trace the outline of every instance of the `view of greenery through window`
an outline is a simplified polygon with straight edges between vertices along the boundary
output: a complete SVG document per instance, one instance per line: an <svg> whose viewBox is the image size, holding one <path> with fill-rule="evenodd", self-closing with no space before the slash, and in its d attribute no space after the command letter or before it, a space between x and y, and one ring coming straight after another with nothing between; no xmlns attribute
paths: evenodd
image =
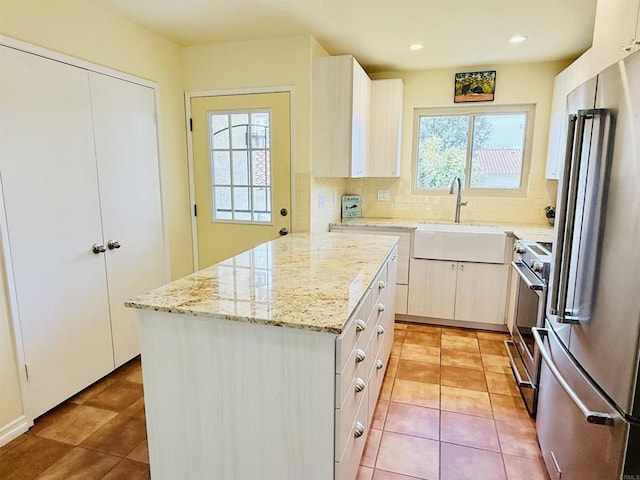
<svg viewBox="0 0 640 480"><path fill-rule="evenodd" d="M519 189L521 181L527 116L526 112L507 113L438 115L419 115L418 122L417 180L416 185L418 189L448 189L454 177L460 177L467 188Z"/></svg>

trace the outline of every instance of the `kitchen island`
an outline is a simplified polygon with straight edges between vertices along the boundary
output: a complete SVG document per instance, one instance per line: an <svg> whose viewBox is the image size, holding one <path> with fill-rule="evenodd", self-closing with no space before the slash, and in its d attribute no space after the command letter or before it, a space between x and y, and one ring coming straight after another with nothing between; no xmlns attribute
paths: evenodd
<svg viewBox="0 0 640 480"><path fill-rule="evenodd" d="M393 309L385 306L394 304L398 238L325 233L292 235L269 242L127 302L127 306L140 309L142 362L151 474L153 479L322 480L355 479L393 341Z"/></svg>

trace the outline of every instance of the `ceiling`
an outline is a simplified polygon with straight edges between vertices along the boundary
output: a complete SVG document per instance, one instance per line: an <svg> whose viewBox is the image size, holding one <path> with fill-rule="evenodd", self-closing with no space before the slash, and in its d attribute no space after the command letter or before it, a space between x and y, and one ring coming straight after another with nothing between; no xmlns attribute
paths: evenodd
<svg viewBox="0 0 640 480"><path fill-rule="evenodd" d="M300 35L313 35L330 54L353 54L368 71L415 70L569 59L577 56L591 46L596 0L89 0L94 4L128 19L183 46L262 39ZM507 41L513 35L526 35L528 40L520 44L512 44ZM418 52L409 51L408 45L421 42L426 47Z"/></svg>

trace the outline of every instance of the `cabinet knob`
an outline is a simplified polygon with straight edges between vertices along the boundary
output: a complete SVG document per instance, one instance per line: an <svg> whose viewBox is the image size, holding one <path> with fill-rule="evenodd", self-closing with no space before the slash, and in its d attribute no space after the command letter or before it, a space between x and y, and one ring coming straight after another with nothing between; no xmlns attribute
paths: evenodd
<svg viewBox="0 0 640 480"><path fill-rule="evenodd" d="M365 388L366 385L364 380L363 379L358 377L356 380L355 387L355 391L358 392L362 392Z"/></svg>
<svg viewBox="0 0 640 480"><path fill-rule="evenodd" d="M456 268L456 264L454 263L452 263L451 266L451 270L454 270Z"/></svg>
<svg viewBox="0 0 640 480"><path fill-rule="evenodd" d="M386 308L384 304L380 303L378 303L377 306L378 311L381 312L385 311Z"/></svg>
<svg viewBox="0 0 640 480"><path fill-rule="evenodd" d="M356 424L354 430L354 437L357 438L361 437L364 433L365 432L365 428L363 424L360 422L356 422Z"/></svg>
<svg viewBox="0 0 640 480"><path fill-rule="evenodd" d="M357 319L355 323L356 325L356 330L357 332L361 332L365 330L367 326L365 322L361 319Z"/></svg>
<svg viewBox="0 0 640 480"><path fill-rule="evenodd" d="M359 363L365 360L366 358L366 354L363 350L359 349L357 349L355 359L356 363Z"/></svg>
<svg viewBox="0 0 640 480"><path fill-rule="evenodd" d="M377 328L377 332L380 336L380 334L384 334L385 332L385 330L383 326L382 325L378 325Z"/></svg>
<svg viewBox="0 0 640 480"><path fill-rule="evenodd" d="M383 289L387 287L386 282L379 280L377 283L377 285L379 289Z"/></svg>
<svg viewBox="0 0 640 480"><path fill-rule="evenodd" d="M104 253L106 250L105 246L103 244L95 243L92 246L92 252L95 254Z"/></svg>
<svg viewBox="0 0 640 480"><path fill-rule="evenodd" d="M460 264L459 268L461 269L459 270L464 270L464 264Z"/></svg>
<svg viewBox="0 0 640 480"><path fill-rule="evenodd" d="M379 359L375 362L376 369L382 369L384 367L384 363Z"/></svg>
<svg viewBox="0 0 640 480"><path fill-rule="evenodd" d="M118 241L110 240L109 240L107 244L108 249L112 250L114 249L118 249L122 246L121 245Z"/></svg>

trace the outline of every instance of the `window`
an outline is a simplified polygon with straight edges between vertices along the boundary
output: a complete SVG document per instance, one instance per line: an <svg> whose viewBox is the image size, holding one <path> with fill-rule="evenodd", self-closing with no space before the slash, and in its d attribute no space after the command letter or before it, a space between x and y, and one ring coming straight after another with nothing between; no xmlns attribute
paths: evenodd
<svg viewBox="0 0 640 480"><path fill-rule="evenodd" d="M272 219L271 207L270 112L266 110L252 110L250 111L216 112L209 113L212 208L212 221L235 222L270 223Z"/></svg>
<svg viewBox="0 0 640 480"><path fill-rule="evenodd" d="M448 189L456 176L463 180L465 188L472 191L492 191L518 192L523 188L528 172L529 142L533 113L533 106L523 106L489 107L476 106L464 110L459 108L441 109L416 109L415 130L415 169L416 181L414 185L417 190L439 190Z"/></svg>

